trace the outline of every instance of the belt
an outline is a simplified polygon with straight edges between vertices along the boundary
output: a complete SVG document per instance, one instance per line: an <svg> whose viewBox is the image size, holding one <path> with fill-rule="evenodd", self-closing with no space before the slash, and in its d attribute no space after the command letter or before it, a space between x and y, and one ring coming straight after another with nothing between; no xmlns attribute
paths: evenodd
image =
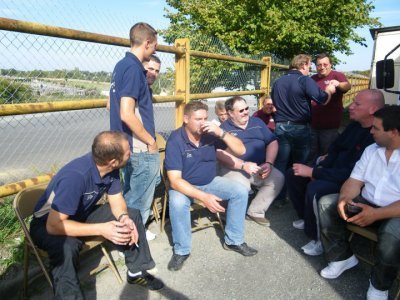
<svg viewBox="0 0 400 300"><path fill-rule="evenodd" d="M285 121L281 122L276 122L276 124L291 125L309 125L309 122L304 122L288 121Z"/></svg>

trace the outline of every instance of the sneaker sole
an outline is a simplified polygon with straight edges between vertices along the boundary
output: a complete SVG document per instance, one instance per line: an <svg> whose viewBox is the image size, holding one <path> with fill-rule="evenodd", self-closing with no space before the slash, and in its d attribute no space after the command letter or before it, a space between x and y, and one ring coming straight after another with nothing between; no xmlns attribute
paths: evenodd
<svg viewBox="0 0 400 300"><path fill-rule="evenodd" d="M330 279L335 279L339 277L344 272L352 268L358 264L359 262L357 258L356 258L338 274L336 275L337 276L328 274L324 275L322 273L323 269L320 273L320 274L323 278Z"/></svg>

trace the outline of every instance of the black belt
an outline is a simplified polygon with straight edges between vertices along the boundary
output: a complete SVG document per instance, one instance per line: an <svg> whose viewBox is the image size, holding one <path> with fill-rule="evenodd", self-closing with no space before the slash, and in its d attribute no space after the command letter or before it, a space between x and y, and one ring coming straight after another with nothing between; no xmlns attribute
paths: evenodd
<svg viewBox="0 0 400 300"><path fill-rule="evenodd" d="M280 122L276 122L276 124L292 125L308 125L309 123L310 122L305 122L289 121L282 121L284 122L278 121Z"/></svg>

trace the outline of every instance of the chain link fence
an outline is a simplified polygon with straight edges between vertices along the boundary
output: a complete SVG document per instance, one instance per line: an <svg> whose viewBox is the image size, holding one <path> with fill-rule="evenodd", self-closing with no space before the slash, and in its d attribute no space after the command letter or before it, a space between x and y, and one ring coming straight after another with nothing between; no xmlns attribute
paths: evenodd
<svg viewBox="0 0 400 300"><path fill-rule="evenodd" d="M78 100L107 99L112 71L115 65L125 54L128 48L45 36L0 30L0 105L23 103L56 102L68 100ZM0 185L15 182L47 173L54 173L67 162L89 151L94 136L100 131L109 129L109 113L105 108L6 116L0 117L0 137L2 150L0 154ZM138 21L148 21L158 30L165 25L155 23L151 20L145 20L97 10L91 6L89 15L75 9L73 4L77 1L61 2L28 1L24 7L16 1L0 1L0 17L21 20L122 37L127 37L130 27ZM234 90L238 91L260 89L260 66L256 66L199 58L191 58L191 94ZM15 248L21 241L17 223L12 210L12 196L0 199L0 275L13 259ZM170 53L157 52L162 62L161 74L152 87L154 95L173 95L175 84L175 55ZM175 127L175 103L154 104L156 131L167 137ZM202 37L191 42L191 49L221 54L232 55L231 51L217 39L210 37ZM209 104L209 119L215 118L214 104L217 99L205 99ZM257 98L253 96L245 96L253 113L257 108ZM241 56L260 60L262 56ZM280 73L274 73L273 77L277 77Z"/></svg>

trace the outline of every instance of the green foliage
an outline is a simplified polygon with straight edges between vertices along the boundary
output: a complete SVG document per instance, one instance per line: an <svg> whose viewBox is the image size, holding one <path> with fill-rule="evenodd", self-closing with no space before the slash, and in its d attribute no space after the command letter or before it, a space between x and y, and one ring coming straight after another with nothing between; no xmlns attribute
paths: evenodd
<svg viewBox="0 0 400 300"><path fill-rule="evenodd" d="M0 78L0 104L19 103L25 103L32 102L38 97L31 88L22 81L11 81L6 79Z"/></svg>
<svg viewBox="0 0 400 300"><path fill-rule="evenodd" d="M167 12L166 16L170 19L171 26L162 33L167 41L171 42L180 37L189 37L193 40L200 35L216 36L232 50L255 54L266 53L272 53L283 59L289 59L300 52L312 54L323 52L331 53L340 52L348 55L352 53L348 43L352 41L358 44L365 45L365 40L355 32L356 28L363 26L380 26L378 19L368 16L374 8L371 2L363 0L339 0L335 1L327 0L294 0L288 1L266 0L262 1L256 0L239 1L235 0L167 0L167 3L175 10Z"/></svg>
<svg viewBox="0 0 400 300"><path fill-rule="evenodd" d="M355 70L357 71L352 71L352 73L362 75L368 77L370 77L371 70L365 70L361 71Z"/></svg>

